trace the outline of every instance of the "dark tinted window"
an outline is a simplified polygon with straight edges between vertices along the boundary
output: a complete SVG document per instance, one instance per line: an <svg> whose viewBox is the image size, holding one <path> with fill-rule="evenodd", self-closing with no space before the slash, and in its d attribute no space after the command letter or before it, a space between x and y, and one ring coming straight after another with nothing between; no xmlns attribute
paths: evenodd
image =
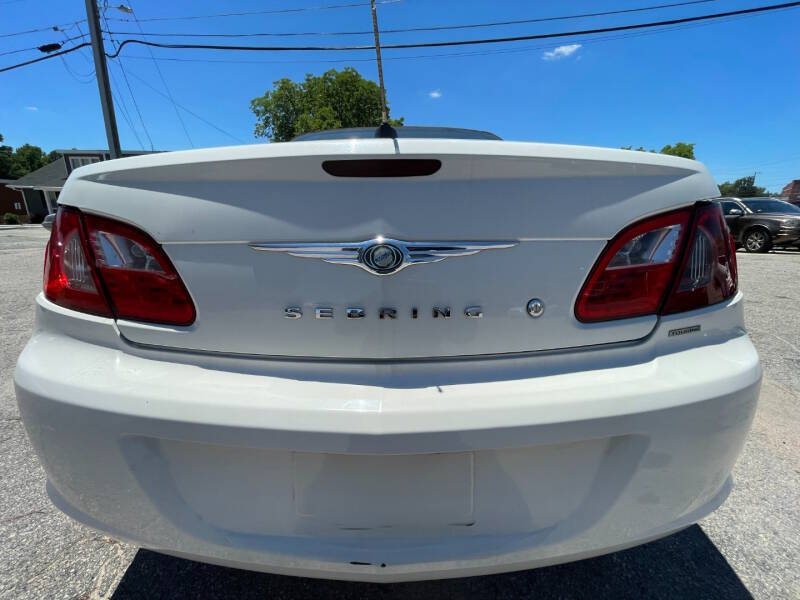
<svg viewBox="0 0 800 600"><path fill-rule="evenodd" d="M789 203L777 200L743 200L743 203L755 213L781 213L800 214L800 208Z"/></svg>
<svg viewBox="0 0 800 600"><path fill-rule="evenodd" d="M737 203L732 201L723 201L721 203L724 215L730 215L732 210L737 210L743 213L745 212L743 208Z"/></svg>

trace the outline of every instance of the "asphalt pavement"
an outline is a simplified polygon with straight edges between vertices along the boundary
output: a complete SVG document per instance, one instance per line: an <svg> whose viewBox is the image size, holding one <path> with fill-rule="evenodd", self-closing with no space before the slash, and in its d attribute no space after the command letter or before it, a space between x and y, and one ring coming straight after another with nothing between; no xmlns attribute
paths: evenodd
<svg viewBox="0 0 800 600"><path fill-rule="evenodd" d="M381 585L292 578L218 567L165 556L123 544L70 521L51 505L44 492L45 477L24 432L14 396L12 378L15 360L29 337L33 322L33 299L40 289L46 231L36 228L3 228L0 232L0 598L116 599L243 598L615 598L800 598L800 316L800 252L777 252L764 255L738 254L748 329L761 356L765 374L759 409L743 453L734 470L735 488L725 504L701 523L672 536L629 550L565 565L501 575L428 582Z"/></svg>

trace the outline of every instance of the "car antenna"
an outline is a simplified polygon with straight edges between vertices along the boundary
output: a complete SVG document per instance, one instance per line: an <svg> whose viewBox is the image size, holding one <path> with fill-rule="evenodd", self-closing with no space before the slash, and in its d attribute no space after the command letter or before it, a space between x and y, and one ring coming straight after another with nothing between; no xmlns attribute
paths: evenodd
<svg viewBox="0 0 800 600"><path fill-rule="evenodd" d="M386 95L383 76L381 55L379 35L376 4L375 0L371 0L371 7L375 46L379 80L381 103L381 114L382 122L375 133L375 138L397 138L397 131L389 124L386 103Z"/></svg>

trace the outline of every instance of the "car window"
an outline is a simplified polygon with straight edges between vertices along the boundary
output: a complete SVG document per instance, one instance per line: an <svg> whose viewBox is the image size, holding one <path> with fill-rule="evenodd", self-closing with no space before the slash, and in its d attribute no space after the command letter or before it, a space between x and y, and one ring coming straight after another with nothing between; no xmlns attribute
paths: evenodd
<svg viewBox="0 0 800 600"><path fill-rule="evenodd" d="M723 201L721 203L724 215L730 215L732 210L738 210L742 212L745 212L739 204L735 202L731 201Z"/></svg>
<svg viewBox="0 0 800 600"><path fill-rule="evenodd" d="M767 200L751 201L743 200L744 204L750 208L754 213L785 213L800 214L800 208L791 204L777 200Z"/></svg>

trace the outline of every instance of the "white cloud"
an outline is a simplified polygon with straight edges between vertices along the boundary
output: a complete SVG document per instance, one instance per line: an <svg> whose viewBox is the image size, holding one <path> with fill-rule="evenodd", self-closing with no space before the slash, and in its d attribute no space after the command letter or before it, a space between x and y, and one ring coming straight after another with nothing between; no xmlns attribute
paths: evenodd
<svg viewBox="0 0 800 600"><path fill-rule="evenodd" d="M437 99L441 98L442 94L440 90L436 89L429 92L429 97L433 99Z"/></svg>
<svg viewBox="0 0 800 600"><path fill-rule="evenodd" d="M569 56L575 53L579 49L581 48L581 44L572 44L560 46L551 51L547 51L543 53L542 58L544 60L558 60Z"/></svg>
<svg viewBox="0 0 800 600"><path fill-rule="evenodd" d="M35 106L24 106L25 110L32 111L34 112L39 110L39 108Z"/></svg>

